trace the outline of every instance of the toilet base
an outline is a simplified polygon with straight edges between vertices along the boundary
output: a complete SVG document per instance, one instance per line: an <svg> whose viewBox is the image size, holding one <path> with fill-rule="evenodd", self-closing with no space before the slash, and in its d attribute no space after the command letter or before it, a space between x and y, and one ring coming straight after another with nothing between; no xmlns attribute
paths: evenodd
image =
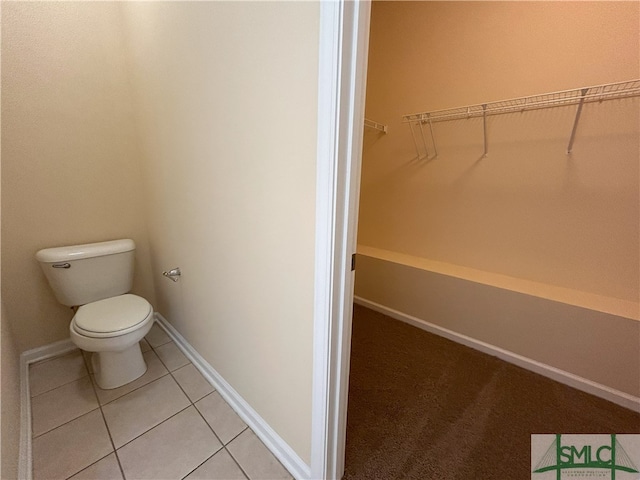
<svg viewBox="0 0 640 480"><path fill-rule="evenodd" d="M94 352L91 359L97 385L104 390L113 389L119 387L135 380L144 374L147 370L147 366L142 354L139 343L137 341L133 346L121 351L108 351Z"/></svg>

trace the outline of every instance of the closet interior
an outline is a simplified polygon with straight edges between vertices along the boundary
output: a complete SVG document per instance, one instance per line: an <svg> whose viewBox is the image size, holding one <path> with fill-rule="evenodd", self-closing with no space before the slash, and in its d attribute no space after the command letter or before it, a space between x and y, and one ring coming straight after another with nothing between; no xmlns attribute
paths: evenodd
<svg viewBox="0 0 640 480"><path fill-rule="evenodd" d="M626 2L372 2L365 116L385 125L386 129L364 128L355 290L356 318L362 306L628 408L636 411L640 392L640 188L640 59L638 55L639 4Z"/></svg>

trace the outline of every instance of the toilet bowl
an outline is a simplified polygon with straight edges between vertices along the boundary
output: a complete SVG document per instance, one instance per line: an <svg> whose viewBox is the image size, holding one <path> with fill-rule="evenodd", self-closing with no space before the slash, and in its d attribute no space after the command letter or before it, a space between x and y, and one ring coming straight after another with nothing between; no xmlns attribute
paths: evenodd
<svg viewBox="0 0 640 480"><path fill-rule="evenodd" d="M90 303L80 307L70 323L70 337L73 343L81 349L93 353L91 361L97 385L103 389L113 389L135 380L146 372L147 367L142 355L139 342L151 329L154 319L152 306L143 298L130 293Z"/></svg>

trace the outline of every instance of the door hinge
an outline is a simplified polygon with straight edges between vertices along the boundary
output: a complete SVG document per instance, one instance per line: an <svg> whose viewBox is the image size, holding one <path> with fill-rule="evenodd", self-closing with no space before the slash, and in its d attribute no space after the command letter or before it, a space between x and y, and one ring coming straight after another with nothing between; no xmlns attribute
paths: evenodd
<svg viewBox="0 0 640 480"><path fill-rule="evenodd" d="M356 254L354 253L351 258L351 271L354 271L356 267Z"/></svg>

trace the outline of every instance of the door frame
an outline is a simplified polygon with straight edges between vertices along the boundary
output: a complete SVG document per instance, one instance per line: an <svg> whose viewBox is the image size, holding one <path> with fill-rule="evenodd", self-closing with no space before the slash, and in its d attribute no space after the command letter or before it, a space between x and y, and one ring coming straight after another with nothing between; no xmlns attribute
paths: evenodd
<svg viewBox="0 0 640 480"><path fill-rule="evenodd" d="M312 479L340 479L344 472L348 386L351 338L354 274L352 270L352 256L356 251L356 238L363 132L371 1L332 0L320 2L320 19L317 148L315 280L313 349L312 428L310 473Z"/></svg>

